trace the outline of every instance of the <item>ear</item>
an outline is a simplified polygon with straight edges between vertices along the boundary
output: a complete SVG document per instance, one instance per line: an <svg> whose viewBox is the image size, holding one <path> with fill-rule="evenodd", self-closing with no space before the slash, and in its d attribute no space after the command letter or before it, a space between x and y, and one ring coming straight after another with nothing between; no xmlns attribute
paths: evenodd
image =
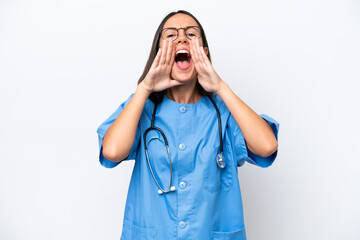
<svg viewBox="0 0 360 240"><path fill-rule="evenodd" d="M207 56L209 51L208 48L208 47L204 47L204 51Z"/></svg>

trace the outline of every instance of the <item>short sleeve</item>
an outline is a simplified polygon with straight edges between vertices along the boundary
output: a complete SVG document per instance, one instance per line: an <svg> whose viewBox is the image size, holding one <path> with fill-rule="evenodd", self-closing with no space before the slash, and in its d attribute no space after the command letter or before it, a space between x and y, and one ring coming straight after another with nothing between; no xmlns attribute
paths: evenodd
<svg viewBox="0 0 360 240"><path fill-rule="evenodd" d="M278 149L273 153L269 156L265 157L260 156L253 153L247 148L244 137L241 131L232 115L230 114L228 126L231 144L235 154L235 159L238 167L242 166L245 162L245 161L263 168L271 166L275 159L278 153ZM275 135L277 141L278 139L279 123L272 118L264 114L258 115L263 118L271 127Z"/></svg>
<svg viewBox="0 0 360 240"><path fill-rule="evenodd" d="M107 168L112 168L116 166L123 161L128 160L135 159L138 151L140 140L140 125L138 124L134 141L134 143L128 156L123 160L119 162L116 162L109 160L103 156L102 149L102 145L103 139L108 129L120 114L125 107L128 103L134 94L131 94L129 98L119 106L115 112L109 117L99 126L97 130L99 145L99 160L101 165Z"/></svg>

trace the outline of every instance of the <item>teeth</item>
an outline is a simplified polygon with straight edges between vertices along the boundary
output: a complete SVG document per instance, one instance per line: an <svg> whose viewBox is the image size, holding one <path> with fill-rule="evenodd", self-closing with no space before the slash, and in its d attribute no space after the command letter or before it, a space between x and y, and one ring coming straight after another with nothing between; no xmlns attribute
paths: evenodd
<svg viewBox="0 0 360 240"><path fill-rule="evenodd" d="M188 51L184 50L180 50L176 52L178 53L176 54L181 53L190 53Z"/></svg>
<svg viewBox="0 0 360 240"><path fill-rule="evenodd" d="M186 53L187 55L191 55L190 54L187 50L180 50L176 52L176 55L180 53Z"/></svg>

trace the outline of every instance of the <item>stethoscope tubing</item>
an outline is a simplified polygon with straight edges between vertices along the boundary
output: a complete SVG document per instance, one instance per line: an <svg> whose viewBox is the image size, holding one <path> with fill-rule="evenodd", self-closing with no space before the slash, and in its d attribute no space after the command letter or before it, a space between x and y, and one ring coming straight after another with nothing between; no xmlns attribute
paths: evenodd
<svg viewBox="0 0 360 240"><path fill-rule="evenodd" d="M147 162L153 178L159 189L158 192L159 194L166 193L173 191L175 191L175 186L172 186L172 164L170 154L170 152L167 139L163 131L159 128L154 126L155 115L158 104L159 103L155 103L155 104L152 116L151 125L148 129L146 129L143 136L145 149L145 153L147 160ZM166 190L162 189L155 176L152 169L149 159L148 153L148 149L146 143L146 134L152 130L155 130L160 132L163 137L167 150L170 166L170 183L169 190ZM219 152L216 158L217 163L220 168L224 168L225 164L223 156L223 149L221 119L220 113L214 101L211 97L212 96L207 95L207 96L211 101L215 108L217 113L219 129L220 147L220 154Z"/></svg>
<svg viewBox="0 0 360 240"><path fill-rule="evenodd" d="M223 150L222 134L222 132L221 118L220 113L218 107L217 107L215 102L214 101L211 97L212 96L208 96L209 100L210 99L216 110L218 119L219 132L220 144L220 151L222 154Z"/></svg>

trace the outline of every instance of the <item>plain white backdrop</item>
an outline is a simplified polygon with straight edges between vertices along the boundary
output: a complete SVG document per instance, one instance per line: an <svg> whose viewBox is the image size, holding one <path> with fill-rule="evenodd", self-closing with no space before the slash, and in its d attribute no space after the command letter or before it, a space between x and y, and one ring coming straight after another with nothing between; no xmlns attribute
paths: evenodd
<svg viewBox="0 0 360 240"><path fill-rule="evenodd" d="M155 31L167 13L181 9L187 10L196 16L205 29L215 70L240 98L259 114L263 113L272 117L280 123L278 157L271 167L264 169L248 164L238 168L243 200L248 240L269 240L336 239L360 240L360 208L359 106L360 58L360 2L356 0L287 0L223 1L164 1L66 0L0 0L0 202L0 240L58 240L63 239L114 240L120 238L126 197L134 161L127 161L112 169L103 168L98 161L99 148L96 129L133 92L147 60Z"/></svg>

